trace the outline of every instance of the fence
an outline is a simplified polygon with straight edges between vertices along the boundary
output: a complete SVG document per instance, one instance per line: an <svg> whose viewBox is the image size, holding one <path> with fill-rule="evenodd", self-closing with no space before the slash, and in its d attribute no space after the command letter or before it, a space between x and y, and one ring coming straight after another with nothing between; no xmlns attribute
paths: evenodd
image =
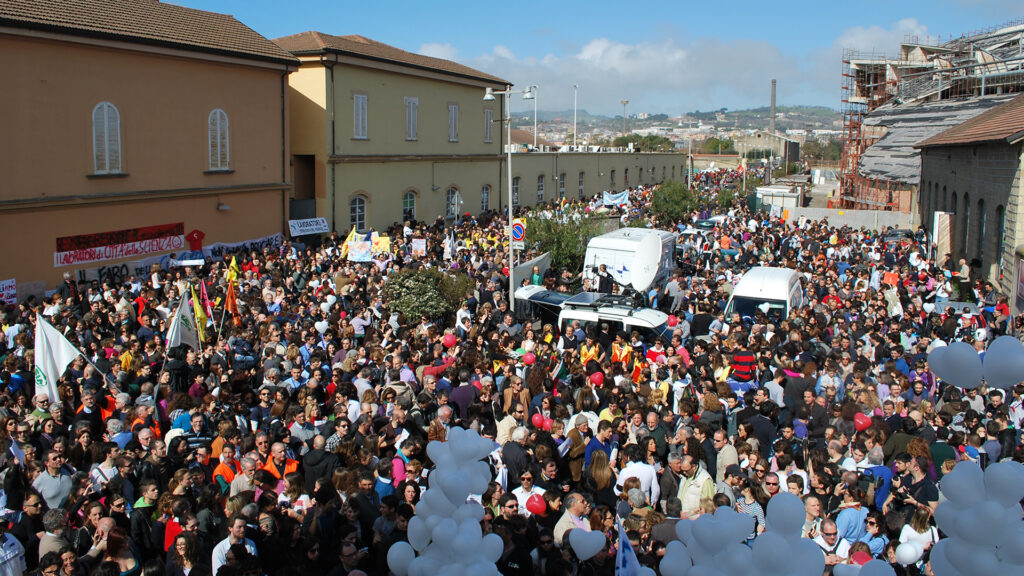
<svg viewBox="0 0 1024 576"><path fill-rule="evenodd" d="M790 221L795 220L802 216L812 220L828 219L829 223L834 226L842 226L846 225L856 228L864 227L876 230L880 230L890 227L909 229L915 228L918 224L916 215L890 211L839 209L803 207L799 208L788 208Z"/></svg>

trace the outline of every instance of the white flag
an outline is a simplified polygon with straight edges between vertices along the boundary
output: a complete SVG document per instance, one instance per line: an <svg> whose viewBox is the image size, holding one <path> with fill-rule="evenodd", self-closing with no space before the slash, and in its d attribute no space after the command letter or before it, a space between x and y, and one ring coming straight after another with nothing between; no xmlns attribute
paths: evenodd
<svg viewBox="0 0 1024 576"><path fill-rule="evenodd" d="M56 329L43 319L41 315L37 314L35 337L35 368L34 373L36 394L47 394L51 403L58 402L57 382L69 364L82 353L72 344Z"/></svg>
<svg viewBox="0 0 1024 576"><path fill-rule="evenodd" d="M619 539L619 547L617 551L615 567L615 576L639 576L641 565L622 525L621 520L617 520Z"/></svg>
<svg viewBox="0 0 1024 576"><path fill-rule="evenodd" d="M175 313L172 318L168 331L166 344L168 349L184 344L190 345L193 349L198 350L199 346L198 332L192 306L188 305L187 298L183 296Z"/></svg>

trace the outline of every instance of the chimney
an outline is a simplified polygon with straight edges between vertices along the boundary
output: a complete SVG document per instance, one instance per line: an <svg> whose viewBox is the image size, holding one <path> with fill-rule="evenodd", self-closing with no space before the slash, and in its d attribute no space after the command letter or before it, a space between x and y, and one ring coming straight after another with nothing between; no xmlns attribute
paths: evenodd
<svg viewBox="0 0 1024 576"><path fill-rule="evenodd" d="M770 122L769 129L770 133L774 135L776 132L776 79L771 79L771 84L770 116Z"/></svg>

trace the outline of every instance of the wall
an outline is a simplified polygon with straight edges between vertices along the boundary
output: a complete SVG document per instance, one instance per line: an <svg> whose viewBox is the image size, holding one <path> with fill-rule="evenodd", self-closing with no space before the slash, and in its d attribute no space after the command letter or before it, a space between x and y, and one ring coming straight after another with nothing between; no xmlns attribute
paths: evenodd
<svg viewBox="0 0 1024 576"><path fill-rule="evenodd" d="M969 262L977 258L981 262L980 275L1000 285L1005 294L1014 294L1017 280L1010 271L1011 263L1015 262L1015 247L1024 240L1024 221L1020 220L1022 185L1021 181L1022 145L984 144L985 145L932 148L922 150L922 169L918 208L923 223L930 228L934 211L953 212L953 254L955 258L966 258ZM969 199L970 211L965 210L964 195ZM984 211L979 210L979 200L983 201Z"/></svg>
<svg viewBox="0 0 1024 576"><path fill-rule="evenodd" d="M913 215L890 211L838 209L802 207L800 208L788 208L790 221L796 220L802 216L812 220L819 220L827 218L830 224L836 226L850 226L856 228L864 227L874 230L882 230L889 226L904 229L911 229L916 228L917 217Z"/></svg>

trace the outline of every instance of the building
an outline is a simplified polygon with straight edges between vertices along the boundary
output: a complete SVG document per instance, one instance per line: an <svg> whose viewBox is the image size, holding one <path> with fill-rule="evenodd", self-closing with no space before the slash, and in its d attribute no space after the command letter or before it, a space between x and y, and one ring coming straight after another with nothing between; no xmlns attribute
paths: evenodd
<svg viewBox="0 0 1024 576"><path fill-rule="evenodd" d="M0 59L7 73L0 95L0 125L4 126L0 154L5 181L0 191L0 225L8 242L0 281L16 283L18 296L53 289L66 271L77 279L122 281L130 275L147 275L151 265L202 247L229 245L248 240L279 241L287 216L289 185L287 137L288 107L287 75L299 65L296 58L232 17L148 0L1 0L0 5Z"/></svg>
<svg viewBox="0 0 1024 576"><path fill-rule="evenodd" d="M920 156L914 145L1006 101L1006 95L1020 92L1024 87L1024 59L1020 58L1024 37L1024 21L1016 21L947 40L923 41L912 37L902 44L897 57L848 51L843 55L842 96L843 128L843 152L840 168L840 196L842 207L901 211L909 214L917 208L920 183Z"/></svg>
<svg viewBox="0 0 1024 576"><path fill-rule="evenodd" d="M358 35L339 36L309 31L274 40L302 61L298 71L290 76L292 170L295 192L291 210L293 217L325 217L334 231L384 229L396 222L411 220L432 221L439 216L452 218L460 214L507 209L509 195L506 159L507 123L502 121L505 95L488 102L483 99L486 89L507 90L508 81L451 61L418 55ZM538 150L532 150L533 133L513 130L511 198L513 205L529 205L566 196L577 197L685 176L685 154L639 154L608 152L547 152L549 144L538 138Z"/></svg>
<svg viewBox="0 0 1024 576"><path fill-rule="evenodd" d="M931 230L938 230L936 242L941 252L966 259L979 276L992 281L1005 294L1011 295L1010 303L1018 313L1024 310L1024 269L1021 258L1024 253L1024 220L1020 216L1024 209L1022 175L1024 164L1024 95L990 109L916 145L921 154L921 188L919 209L921 222Z"/></svg>

